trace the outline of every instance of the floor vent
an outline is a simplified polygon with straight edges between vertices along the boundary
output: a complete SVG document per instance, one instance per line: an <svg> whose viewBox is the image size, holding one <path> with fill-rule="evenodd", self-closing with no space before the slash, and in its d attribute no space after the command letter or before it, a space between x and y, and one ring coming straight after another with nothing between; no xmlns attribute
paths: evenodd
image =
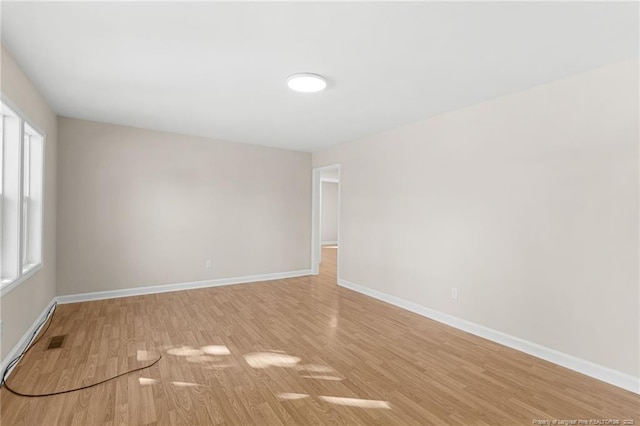
<svg viewBox="0 0 640 426"><path fill-rule="evenodd" d="M64 335L54 336L50 338L49 342L45 350L60 348L62 347L67 336L66 334Z"/></svg>

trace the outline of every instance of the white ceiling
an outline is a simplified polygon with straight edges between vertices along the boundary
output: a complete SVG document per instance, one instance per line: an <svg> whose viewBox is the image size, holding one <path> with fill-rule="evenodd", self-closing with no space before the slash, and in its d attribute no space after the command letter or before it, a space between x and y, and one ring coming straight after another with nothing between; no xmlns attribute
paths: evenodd
<svg viewBox="0 0 640 426"><path fill-rule="evenodd" d="M309 151L371 134L613 62L638 56L638 3L577 2L485 3L188 3L15 3L2 1L2 41L59 115L214 138ZM298 94L287 89L286 77L294 72L322 73L330 81L327 91L317 94Z"/></svg>

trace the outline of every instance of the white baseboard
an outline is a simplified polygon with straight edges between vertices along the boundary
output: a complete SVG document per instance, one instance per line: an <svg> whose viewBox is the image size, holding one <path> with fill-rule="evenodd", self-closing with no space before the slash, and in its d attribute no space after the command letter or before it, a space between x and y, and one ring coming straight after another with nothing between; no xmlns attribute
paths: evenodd
<svg viewBox="0 0 640 426"><path fill-rule="evenodd" d="M2 361L0 365L0 376L9 363L15 358L22 353L29 341L29 340L38 326L45 320L47 314L57 299L53 298L51 301L40 314L29 328ZM6 374L8 378L13 370L13 368Z"/></svg>
<svg viewBox="0 0 640 426"><path fill-rule="evenodd" d="M299 270L286 272L227 278L199 281L160 285L94 292L56 296L56 301L61 304L117 298L150 294L220 286L257 282L297 277L311 275L311 270Z"/></svg>
<svg viewBox="0 0 640 426"><path fill-rule="evenodd" d="M632 392L640 395L640 378L572 356L544 346L465 320L416 304L412 302L353 283L343 279L338 279L338 285L385 302L453 327L542 359Z"/></svg>
<svg viewBox="0 0 640 426"><path fill-rule="evenodd" d="M323 241L322 240L321 245L325 246L323 245L337 245L338 243L337 239L336 241L331 240L333 241Z"/></svg>
<svg viewBox="0 0 640 426"><path fill-rule="evenodd" d="M442 323L545 360L635 393L640 395L640 378L605 367L514 336L413 303L339 278L337 283L341 286L391 304ZM38 325L44 320L48 311L56 301L61 304L78 302L184 290L281 279L311 275L311 270L296 271L211 280L154 286L88 293L58 296L51 301L17 343L1 362L0 372L4 370L10 361L20 354Z"/></svg>
<svg viewBox="0 0 640 426"><path fill-rule="evenodd" d="M298 277L312 275L310 270L295 271L219 279L163 285L151 286L116 290L57 296L51 301L17 343L1 362L0 367L0 376L9 363L23 351L33 333L38 325L45 319L46 315L54 303L64 304L115 298L148 294L170 292L183 290L230 285ZM8 372L7 377L8 377L13 369Z"/></svg>

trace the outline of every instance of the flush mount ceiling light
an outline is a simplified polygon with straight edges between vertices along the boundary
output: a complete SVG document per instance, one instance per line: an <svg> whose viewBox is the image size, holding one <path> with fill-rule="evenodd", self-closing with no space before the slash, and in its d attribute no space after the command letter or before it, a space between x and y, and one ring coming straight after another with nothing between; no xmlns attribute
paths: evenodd
<svg viewBox="0 0 640 426"><path fill-rule="evenodd" d="M292 75L288 77L287 82L289 88L293 90L298 92L309 93L317 92L321 91L325 89L327 85L325 78L319 75L310 73L298 73Z"/></svg>

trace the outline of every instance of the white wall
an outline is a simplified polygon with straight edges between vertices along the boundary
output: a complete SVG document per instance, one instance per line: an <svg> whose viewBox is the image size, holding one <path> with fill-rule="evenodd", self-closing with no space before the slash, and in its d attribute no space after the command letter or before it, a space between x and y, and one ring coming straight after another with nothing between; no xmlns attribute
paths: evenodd
<svg viewBox="0 0 640 426"><path fill-rule="evenodd" d="M58 291L61 295L302 270L310 268L311 178L311 154L172 134L67 118L59 118L59 146L58 277ZM213 269L205 269L206 259L213 260Z"/></svg>
<svg viewBox="0 0 640 426"><path fill-rule="evenodd" d="M338 183L332 182L322 182L322 188L321 192L322 196L321 205L321 240L323 244L328 243L335 243L338 239Z"/></svg>
<svg viewBox="0 0 640 426"><path fill-rule="evenodd" d="M36 320L55 295L56 291L56 172L57 126L56 117L36 88L21 70L7 50L2 45L1 62L1 92L33 125L45 133L45 165L44 196L43 267L34 275L2 297L0 303L0 317L3 322L3 328L0 355L3 359Z"/></svg>
<svg viewBox="0 0 640 426"><path fill-rule="evenodd" d="M605 67L335 147L313 154L314 167L341 163L341 202L340 278L638 377L640 360L638 248L638 144L639 140L638 61L634 60ZM451 287L458 287L459 301L450 298Z"/></svg>

